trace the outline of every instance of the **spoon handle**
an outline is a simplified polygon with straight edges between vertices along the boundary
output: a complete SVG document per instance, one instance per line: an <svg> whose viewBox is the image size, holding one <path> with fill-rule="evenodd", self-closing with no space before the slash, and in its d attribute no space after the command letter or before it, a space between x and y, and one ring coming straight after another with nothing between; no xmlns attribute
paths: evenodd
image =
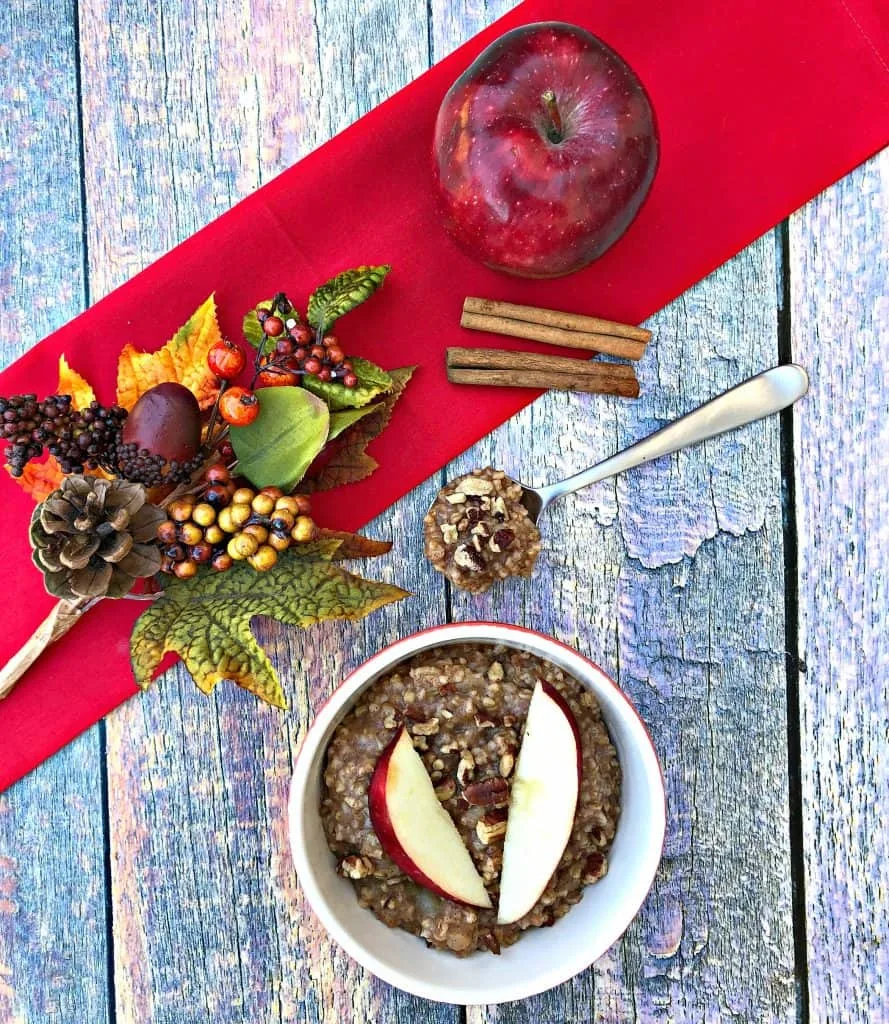
<svg viewBox="0 0 889 1024"><path fill-rule="evenodd" d="M794 363L772 368L743 382L629 447L592 467L565 480L539 489L544 505L558 498L616 474L740 427L785 409L804 395L809 388L808 376L803 368Z"/></svg>

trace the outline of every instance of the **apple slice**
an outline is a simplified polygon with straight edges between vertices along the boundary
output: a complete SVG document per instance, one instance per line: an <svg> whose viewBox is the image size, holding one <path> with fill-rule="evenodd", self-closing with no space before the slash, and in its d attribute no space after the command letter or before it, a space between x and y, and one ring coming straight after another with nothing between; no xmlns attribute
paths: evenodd
<svg viewBox="0 0 889 1024"><path fill-rule="evenodd" d="M565 700L551 684L539 680L532 695L512 785L504 847L498 915L498 924L511 924L528 913L542 894L559 863L573 828L582 771L580 735L574 716Z"/></svg>
<svg viewBox="0 0 889 1024"><path fill-rule="evenodd" d="M436 796L432 782L407 730L402 726L391 743L382 753L372 776L368 794L371 821L385 853L410 877L420 885L448 899L465 904L487 908L492 906L489 895L455 824Z"/></svg>

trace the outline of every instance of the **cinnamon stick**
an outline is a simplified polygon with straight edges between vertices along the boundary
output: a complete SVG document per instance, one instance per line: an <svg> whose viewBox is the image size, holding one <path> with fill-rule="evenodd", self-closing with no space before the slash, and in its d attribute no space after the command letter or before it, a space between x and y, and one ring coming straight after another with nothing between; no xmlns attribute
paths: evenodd
<svg viewBox="0 0 889 1024"><path fill-rule="evenodd" d="M601 375L601 366L620 366L619 372L629 379L634 376L632 368L623 364L609 364L598 362L591 362L581 357L565 357L525 351L516 351L501 349L452 347L446 350L447 366L457 368L534 370L551 373L568 373L598 379Z"/></svg>
<svg viewBox="0 0 889 1024"><path fill-rule="evenodd" d="M632 367L622 364L598 363L582 363L570 372L534 369L528 369L527 365L501 368L471 368L448 366L447 377L452 383L504 387L519 387L562 390L615 395L623 397L636 398L639 394L639 384Z"/></svg>
<svg viewBox="0 0 889 1024"><path fill-rule="evenodd" d="M467 297L464 302L461 324L465 327L550 343L598 351L625 358L636 359L641 357L651 336L651 331L635 326L578 314L471 297Z"/></svg>

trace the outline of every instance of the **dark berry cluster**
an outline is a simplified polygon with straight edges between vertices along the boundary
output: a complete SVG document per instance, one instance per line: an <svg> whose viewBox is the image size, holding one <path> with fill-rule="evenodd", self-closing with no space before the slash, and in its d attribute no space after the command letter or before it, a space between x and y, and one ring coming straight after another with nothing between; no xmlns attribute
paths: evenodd
<svg viewBox="0 0 889 1024"><path fill-rule="evenodd" d="M109 451L107 461L103 461L102 465L114 474L130 481L142 484L148 488L161 486L176 485L188 482L206 461L206 454L202 449L191 460L181 461L173 460L168 462L164 457L153 453L135 443L125 443L119 433Z"/></svg>
<svg viewBox="0 0 889 1024"><path fill-rule="evenodd" d="M119 406L104 407L94 400L85 410L73 410L71 395L52 395L39 402L33 393L0 398L0 434L9 441L4 453L13 477L21 476L28 461L41 455L44 449L57 458L64 474L77 473L107 465L109 453L117 443L127 411Z"/></svg>
<svg viewBox="0 0 889 1024"><path fill-rule="evenodd" d="M261 386L274 386L278 384L295 384L300 376L313 376L322 381L337 381L349 388L357 386L358 378L334 334L323 335L300 321L291 303L283 293L278 293L269 310L260 310L257 315L267 340L260 349L256 382ZM272 351L266 351L266 344L273 345Z"/></svg>

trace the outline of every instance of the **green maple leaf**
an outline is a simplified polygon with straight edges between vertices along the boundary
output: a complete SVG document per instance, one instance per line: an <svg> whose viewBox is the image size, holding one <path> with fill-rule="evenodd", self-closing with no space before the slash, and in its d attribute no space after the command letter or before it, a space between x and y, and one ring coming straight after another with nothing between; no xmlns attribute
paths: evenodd
<svg viewBox="0 0 889 1024"><path fill-rule="evenodd" d="M269 572L256 572L245 562L238 562L226 572L216 574L202 573L190 580L170 579L161 595L137 620L131 636L131 661L136 682L144 690L167 652L178 653L199 689L208 695L221 680L231 680L269 704L284 709L288 707L278 676L250 629L252 618L263 615L300 628L329 619L357 620L384 605L409 595L401 588L353 575L334 562L344 545L349 556L361 553L363 539L344 536L329 537L288 549Z"/></svg>

